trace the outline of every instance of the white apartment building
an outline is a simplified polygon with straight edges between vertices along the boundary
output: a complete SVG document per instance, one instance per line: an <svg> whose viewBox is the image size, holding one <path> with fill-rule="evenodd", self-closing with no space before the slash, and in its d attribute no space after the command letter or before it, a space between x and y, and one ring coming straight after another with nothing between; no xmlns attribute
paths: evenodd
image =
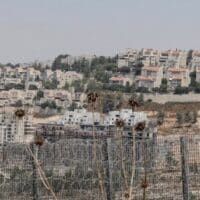
<svg viewBox="0 0 200 200"><path fill-rule="evenodd" d="M149 86L145 84L149 83L148 82L148 81L153 82L152 88L153 87L159 87L161 83L161 81L163 77L163 67L158 67L160 66L155 67L149 66L151 67L147 66L149 67L143 67L141 73L141 75L142 76L138 77L137 82L138 85L143 86L145 85L147 86L145 87L151 88L151 83Z"/></svg>
<svg viewBox="0 0 200 200"><path fill-rule="evenodd" d="M60 88L64 87L66 82L70 84L74 81L77 80L82 80L83 76L83 74L78 73L74 71L70 71L64 72L60 70L56 70L54 73L54 76L59 82L58 88Z"/></svg>
<svg viewBox="0 0 200 200"><path fill-rule="evenodd" d="M142 121L147 120L147 115L143 112L132 112L132 110L130 109L123 109L119 111L111 111L107 114L102 114L97 112L91 113L93 112L88 112L84 109L78 109L74 111L66 111L65 115L64 116L59 122L60 123L69 126L89 125L115 125L116 120L118 119L122 119L124 120L126 125L129 126L131 126L138 122Z"/></svg>
<svg viewBox="0 0 200 200"><path fill-rule="evenodd" d="M115 85L121 85L126 86L127 84L131 85L133 82L133 80L131 78L122 76L114 76L109 79L109 83Z"/></svg>
<svg viewBox="0 0 200 200"><path fill-rule="evenodd" d="M200 50L196 50L194 51L193 51L192 55L192 59L190 65L191 71L195 71L196 69L196 68L200 67Z"/></svg>
<svg viewBox="0 0 200 200"><path fill-rule="evenodd" d="M27 69L27 76L29 77L27 77L29 81L36 81L34 80L38 77L41 78L41 72L38 70L36 70L32 67L31 67Z"/></svg>
<svg viewBox="0 0 200 200"><path fill-rule="evenodd" d="M87 112L87 110L83 109L77 109L73 111L66 111L66 112L64 116L59 122L65 125L71 126L88 125L92 125L96 123L100 124L99 123L101 122L101 118L100 113L96 112L92 113L93 112Z"/></svg>
<svg viewBox="0 0 200 200"><path fill-rule="evenodd" d="M144 66L157 66L159 62L159 52L158 50L150 49L142 49L140 53L140 58L143 65Z"/></svg>
<svg viewBox="0 0 200 200"><path fill-rule="evenodd" d="M168 51L164 51L160 53L160 56L159 61L160 65L164 66L164 64L165 66L168 60L169 54L169 52Z"/></svg>
<svg viewBox="0 0 200 200"><path fill-rule="evenodd" d="M137 50L131 49L127 49L125 53L121 53L118 55L118 59L117 64L118 64L118 68L131 66L134 65L137 60L139 56L139 51Z"/></svg>
<svg viewBox="0 0 200 200"><path fill-rule="evenodd" d="M33 134L34 129L33 128L31 121L31 116L19 117L15 116L15 113L7 113L3 112L5 113L0 113L0 146L2 147L4 144L9 143L23 143L25 140L26 136Z"/></svg>
<svg viewBox="0 0 200 200"><path fill-rule="evenodd" d="M168 57L166 61L166 64L164 64L168 67L181 68L185 68L187 64L187 51L177 50L177 49L175 50L169 50L168 53Z"/></svg>
<svg viewBox="0 0 200 200"><path fill-rule="evenodd" d="M187 65L187 60L188 52L186 51L181 51L180 50L179 55L177 62L177 67L181 68L185 68Z"/></svg>
<svg viewBox="0 0 200 200"><path fill-rule="evenodd" d="M200 82L200 66L196 67L196 81L199 82Z"/></svg>
<svg viewBox="0 0 200 200"><path fill-rule="evenodd" d="M177 86L188 87L190 82L189 71L189 69L187 68L178 68L180 69L174 68L168 68L166 71L166 79L167 77L169 87L172 89L176 88Z"/></svg>
<svg viewBox="0 0 200 200"><path fill-rule="evenodd" d="M130 109L123 109L119 111L110 111L107 116L106 114L103 122L105 126L106 125L115 125L116 120L119 119L123 119L126 125L128 126L132 126L137 123L143 121L147 120L147 115L143 112L132 112L132 110Z"/></svg>

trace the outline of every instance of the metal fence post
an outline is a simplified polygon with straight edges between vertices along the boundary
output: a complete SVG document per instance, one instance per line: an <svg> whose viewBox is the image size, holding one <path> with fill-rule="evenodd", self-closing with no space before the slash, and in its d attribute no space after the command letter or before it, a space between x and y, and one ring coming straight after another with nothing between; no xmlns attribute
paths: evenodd
<svg viewBox="0 0 200 200"><path fill-rule="evenodd" d="M37 175L37 167L36 165L33 157L31 157L32 167L33 172L32 173L32 194L33 200L39 200L38 191ZM34 144L31 145L31 150L36 158L38 153L38 152L36 148L38 147L34 146Z"/></svg>
<svg viewBox="0 0 200 200"><path fill-rule="evenodd" d="M111 138L106 138L104 139L103 140L103 154L104 160L105 176L104 183L105 187L107 200L112 200L112 191L111 187L112 188L110 168L110 162L109 164L110 160L109 155L111 142Z"/></svg>
<svg viewBox="0 0 200 200"><path fill-rule="evenodd" d="M182 178L182 184L183 196L183 200L189 200L189 188L188 186L189 182L188 177L189 173L188 158L188 138L185 136L180 138L180 145L181 161Z"/></svg>

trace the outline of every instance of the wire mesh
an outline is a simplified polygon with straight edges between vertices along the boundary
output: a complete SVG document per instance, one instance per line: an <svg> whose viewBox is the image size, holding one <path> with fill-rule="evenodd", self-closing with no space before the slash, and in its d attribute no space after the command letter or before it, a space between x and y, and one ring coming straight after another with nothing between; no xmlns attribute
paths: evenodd
<svg viewBox="0 0 200 200"><path fill-rule="evenodd" d="M159 199L166 200L179 200L184 199L184 195L189 195L190 200L200 199L200 185L199 181L200 175L200 136L196 135L184 137L180 136L159 136L154 135L150 138L137 138L133 141L133 137L119 137L104 137L96 139L92 138L67 138L59 140L54 143L49 143L45 142L42 146L19 144L8 144L3 147L0 153L0 199L14 200L34 200L39 199L44 200L51 199L55 199L49 189L45 185L38 166L39 165L45 176L57 199L62 200L67 199L71 200L78 199L84 200L123 199L135 199L140 200L144 199L153 200ZM185 147L181 147L181 138L184 138L187 145L187 154L182 153ZM36 158L38 162L37 164L33 158L32 153ZM183 170L188 168L188 172ZM30 148L31 152L27 149Z"/></svg>

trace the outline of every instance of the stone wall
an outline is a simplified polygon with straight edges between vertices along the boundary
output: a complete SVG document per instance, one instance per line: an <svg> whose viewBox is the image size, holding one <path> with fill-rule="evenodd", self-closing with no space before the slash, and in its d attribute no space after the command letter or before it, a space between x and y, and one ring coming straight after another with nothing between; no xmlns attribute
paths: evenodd
<svg viewBox="0 0 200 200"><path fill-rule="evenodd" d="M144 94L144 100L146 101L150 99L154 102L160 103L163 104L167 102L200 102L200 94L186 94L182 95L166 94Z"/></svg>

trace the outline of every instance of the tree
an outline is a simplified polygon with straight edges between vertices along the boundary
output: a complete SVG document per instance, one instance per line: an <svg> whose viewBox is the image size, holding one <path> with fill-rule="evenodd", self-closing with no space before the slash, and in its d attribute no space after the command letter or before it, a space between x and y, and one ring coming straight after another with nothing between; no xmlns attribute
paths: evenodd
<svg viewBox="0 0 200 200"><path fill-rule="evenodd" d="M130 73L130 68L125 66L120 68L119 67L118 71L123 74L127 74Z"/></svg>
<svg viewBox="0 0 200 200"><path fill-rule="evenodd" d="M17 100L14 106L17 107L22 107L23 105L22 100L18 100L18 102Z"/></svg>
<svg viewBox="0 0 200 200"><path fill-rule="evenodd" d="M70 86L68 82L65 82L65 86L64 84L63 89L68 90Z"/></svg>
<svg viewBox="0 0 200 200"><path fill-rule="evenodd" d="M144 101L144 94L142 93L141 92L137 99L137 100L139 104L139 105L143 105Z"/></svg>
<svg viewBox="0 0 200 200"><path fill-rule="evenodd" d="M135 71L135 74L136 76L141 75L141 72L143 65L144 67L143 63L140 62L135 65L133 67Z"/></svg>
<svg viewBox="0 0 200 200"><path fill-rule="evenodd" d="M189 92L189 88L188 87L184 87L178 86L175 88L174 94L188 94Z"/></svg>
<svg viewBox="0 0 200 200"><path fill-rule="evenodd" d="M36 85L30 84L28 89L31 90L37 90L38 89Z"/></svg>
<svg viewBox="0 0 200 200"><path fill-rule="evenodd" d="M97 81L104 83L108 83L111 76L109 74L102 70L97 70L94 76Z"/></svg>
<svg viewBox="0 0 200 200"><path fill-rule="evenodd" d="M39 82L40 80L40 78L38 74L35 79L36 82Z"/></svg>
<svg viewBox="0 0 200 200"><path fill-rule="evenodd" d="M43 83L44 88L47 89L56 89L59 83L57 80L58 79L53 78L55 79L52 79L52 81L48 80Z"/></svg>
<svg viewBox="0 0 200 200"><path fill-rule="evenodd" d="M75 92L84 92L84 87L81 81L80 80L76 80L71 83L71 87L74 87Z"/></svg>
<svg viewBox="0 0 200 200"><path fill-rule="evenodd" d="M152 92L154 92L158 93L160 90L160 88L158 87L154 87L153 89L152 87Z"/></svg>
<svg viewBox="0 0 200 200"><path fill-rule="evenodd" d="M44 92L40 90L39 90L36 95L36 98L39 99L44 97Z"/></svg>
<svg viewBox="0 0 200 200"><path fill-rule="evenodd" d="M184 115L184 122L186 123L190 123L192 120L192 114L188 111L189 112L185 112Z"/></svg>
<svg viewBox="0 0 200 200"><path fill-rule="evenodd" d="M166 78L164 78L161 80L161 84L159 89L159 93L167 93L167 91L168 85L167 87L168 83L168 82Z"/></svg>
<svg viewBox="0 0 200 200"><path fill-rule="evenodd" d="M59 69L63 71L67 71L70 70L70 65L69 67L68 63L62 63L62 59L64 59L68 57L70 55L66 54L64 55L60 54L62 55L57 56L54 61L52 65L52 70L54 71Z"/></svg>
<svg viewBox="0 0 200 200"><path fill-rule="evenodd" d="M183 113L177 112L176 115L176 119L178 124L182 124L184 121L184 117Z"/></svg>
<svg viewBox="0 0 200 200"><path fill-rule="evenodd" d="M200 83L198 82L196 82L193 88L195 93L200 93Z"/></svg>
<svg viewBox="0 0 200 200"><path fill-rule="evenodd" d="M44 109L48 107L48 108L52 109L56 109L57 107L56 102L54 101L46 101L40 105L42 109L43 108Z"/></svg>
<svg viewBox="0 0 200 200"><path fill-rule="evenodd" d="M73 111L78 108L78 106L76 102L71 102L73 103L69 106L71 107L68 107L68 109L69 111Z"/></svg>
<svg viewBox="0 0 200 200"><path fill-rule="evenodd" d="M110 98L110 95L108 95L107 98L103 98L103 113L108 113L110 111L114 110L115 106L115 104L114 99Z"/></svg>
<svg viewBox="0 0 200 200"><path fill-rule="evenodd" d="M136 92L143 93L149 93L149 89L145 87L138 87L136 90Z"/></svg>
<svg viewBox="0 0 200 200"><path fill-rule="evenodd" d="M10 83L5 85L5 90L15 89L20 90L24 90L25 88L25 87L24 83L14 84L16 83Z"/></svg>
<svg viewBox="0 0 200 200"><path fill-rule="evenodd" d="M196 88L195 86L194 92L198 94L200 93L200 87L198 85Z"/></svg>
<svg viewBox="0 0 200 200"><path fill-rule="evenodd" d="M197 84L196 79L196 71L194 71L190 73L190 87L194 88L194 86L195 88Z"/></svg>
<svg viewBox="0 0 200 200"><path fill-rule="evenodd" d="M197 116L198 118L197 113L195 110L192 115L192 118L191 123L195 124L197 121Z"/></svg>
<svg viewBox="0 0 200 200"><path fill-rule="evenodd" d="M108 71L115 72L117 71L117 67L116 63L107 63L109 64L105 64L104 69L104 70Z"/></svg>
<svg viewBox="0 0 200 200"><path fill-rule="evenodd" d="M98 83L94 80L90 80L87 85L87 91L94 91L101 90L102 89L102 85Z"/></svg>
<svg viewBox="0 0 200 200"><path fill-rule="evenodd" d="M162 111L159 111L157 114L157 123L160 125L162 125L164 121L165 115L166 114Z"/></svg>
<svg viewBox="0 0 200 200"><path fill-rule="evenodd" d="M192 59L193 50L189 50L188 53L187 57L187 61L186 62L188 66L191 61Z"/></svg>

